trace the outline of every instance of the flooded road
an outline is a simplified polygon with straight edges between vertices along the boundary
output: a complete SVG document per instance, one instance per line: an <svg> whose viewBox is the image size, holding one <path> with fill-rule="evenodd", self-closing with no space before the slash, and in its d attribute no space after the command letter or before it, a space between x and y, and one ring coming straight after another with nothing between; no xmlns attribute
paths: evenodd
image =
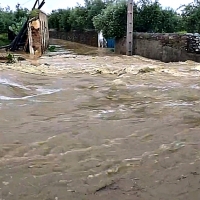
<svg viewBox="0 0 200 200"><path fill-rule="evenodd" d="M112 55L103 56L93 55L77 55L70 52L61 54L51 53L42 57L35 66L31 65L26 61L12 65L0 65L0 128L0 200L34 200L38 199L47 200L82 200L105 199L158 200L199 199L200 191L200 139L199 135L200 127L200 78L199 64L191 62L166 64L136 56L131 57Z"/></svg>

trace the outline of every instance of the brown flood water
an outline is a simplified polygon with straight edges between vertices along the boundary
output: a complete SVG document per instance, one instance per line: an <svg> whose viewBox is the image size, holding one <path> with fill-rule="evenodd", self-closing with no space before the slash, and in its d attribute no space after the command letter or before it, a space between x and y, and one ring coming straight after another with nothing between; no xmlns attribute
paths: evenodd
<svg viewBox="0 0 200 200"><path fill-rule="evenodd" d="M191 62L166 64L136 56L131 57L112 55L76 55L61 49L59 55L47 54L39 60L40 66L29 66L26 61L16 65L1 65L0 84L0 200L101 200L105 199L124 200L198 200L200 195L200 98L200 73L198 69L199 64ZM138 73L140 68L150 67L156 70L148 73Z"/></svg>

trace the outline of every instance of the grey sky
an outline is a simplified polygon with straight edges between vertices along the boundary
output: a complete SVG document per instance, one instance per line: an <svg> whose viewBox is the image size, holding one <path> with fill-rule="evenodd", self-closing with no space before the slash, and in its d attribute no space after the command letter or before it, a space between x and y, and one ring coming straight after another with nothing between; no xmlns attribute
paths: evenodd
<svg viewBox="0 0 200 200"><path fill-rule="evenodd" d="M83 5L84 1L85 0L46 0L46 2L42 10L48 13L49 13L54 9L62 8L63 9L69 7L73 7L77 5L77 3L79 3ZM4 0L0 0L0 5L1 7L5 7L8 5L12 8L10 9L14 9L16 4L19 3L24 7L26 7L29 9L31 9L35 1L36 0L7 0L9 1ZM179 7L180 5L185 4L192 2L192 0L159 0L163 7L171 7L175 9Z"/></svg>

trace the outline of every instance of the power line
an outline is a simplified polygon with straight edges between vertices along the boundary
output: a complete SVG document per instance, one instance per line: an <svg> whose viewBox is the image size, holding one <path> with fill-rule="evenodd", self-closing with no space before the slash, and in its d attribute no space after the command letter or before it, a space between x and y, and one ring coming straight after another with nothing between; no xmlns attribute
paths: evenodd
<svg viewBox="0 0 200 200"><path fill-rule="evenodd" d="M22 6L30 2L31 1L33 0L29 0L24 3L19 5L23 5Z"/></svg>

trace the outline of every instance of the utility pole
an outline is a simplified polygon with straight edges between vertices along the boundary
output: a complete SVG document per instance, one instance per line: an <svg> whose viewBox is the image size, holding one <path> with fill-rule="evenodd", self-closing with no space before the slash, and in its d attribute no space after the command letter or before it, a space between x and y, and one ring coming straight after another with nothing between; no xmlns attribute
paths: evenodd
<svg viewBox="0 0 200 200"><path fill-rule="evenodd" d="M128 0L127 11L127 29L126 44L126 55L131 56L133 55L133 0Z"/></svg>

